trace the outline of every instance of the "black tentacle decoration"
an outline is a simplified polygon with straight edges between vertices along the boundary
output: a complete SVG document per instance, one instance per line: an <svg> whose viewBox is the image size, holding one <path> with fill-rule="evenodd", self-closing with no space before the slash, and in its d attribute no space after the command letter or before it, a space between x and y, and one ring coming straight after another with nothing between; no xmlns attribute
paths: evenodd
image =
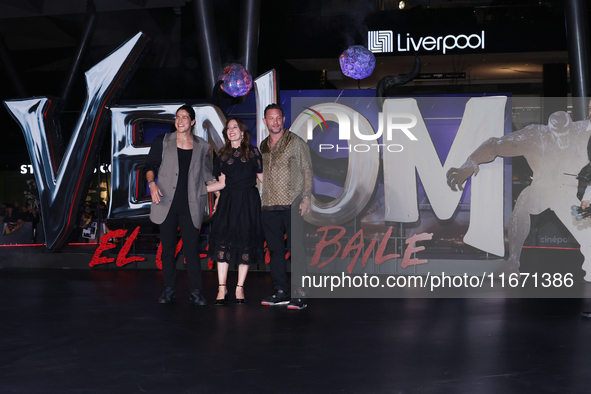
<svg viewBox="0 0 591 394"><path fill-rule="evenodd" d="M393 87L403 85L411 81L419 75L421 70L421 62L419 57L415 55L415 60L413 68L410 73L406 74L402 74L397 76L387 76L382 78L378 83L376 90L376 102L378 107L380 111L382 111L384 100L385 102L387 91Z"/></svg>

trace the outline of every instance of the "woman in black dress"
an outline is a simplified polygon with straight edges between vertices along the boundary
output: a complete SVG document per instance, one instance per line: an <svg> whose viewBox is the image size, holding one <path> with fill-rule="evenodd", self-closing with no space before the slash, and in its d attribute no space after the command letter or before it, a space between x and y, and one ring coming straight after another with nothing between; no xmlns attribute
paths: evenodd
<svg viewBox="0 0 591 394"><path fill-rule="evenodd" d="M250 137L248 127L240 118L236 117L228 120L223 131L225 143L214 163L214 175L218 176L220 184L225 184L224 188L220 193L218 202L215 208L209 240L209 254L213 261L217 262L219 285L218 293L215 304L222 305L226 303L227 297L226 280L230 262L238 265L238 281L236 289L236 302L241 305L245 302L243 286L247 275L249 265L263 260L263 237L260 217L261 213L261 206L260 195L256 185L256 179L262 180L262 157L259 149L250 144Z"/></svg>

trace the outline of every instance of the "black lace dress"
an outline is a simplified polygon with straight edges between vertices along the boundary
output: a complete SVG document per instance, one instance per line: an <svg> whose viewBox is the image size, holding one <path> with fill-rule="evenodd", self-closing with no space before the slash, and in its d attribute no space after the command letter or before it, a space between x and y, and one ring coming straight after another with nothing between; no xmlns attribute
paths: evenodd
<svg viewBox="0 0 591 394"><path fill-rule="evenodd" d="M250 146L249 161L245 160L241 155L240 149L232 149L231 157L216 157L213 172L215 176L226 175L225 188L221 191L216 212L212 217L211 230L209 238L209 256L213 261L225 263L244 264L252 264L264 261L263 247L264 243L261 220L261 202L259 192L256 186L257 173L262 173L263 169L261 152L255 146Z"/></svg>

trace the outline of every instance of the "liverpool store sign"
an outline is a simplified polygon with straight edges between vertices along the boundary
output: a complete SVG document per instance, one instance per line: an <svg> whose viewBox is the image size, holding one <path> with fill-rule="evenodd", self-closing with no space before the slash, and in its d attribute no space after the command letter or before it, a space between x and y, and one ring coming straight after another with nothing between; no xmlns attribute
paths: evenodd
<svg viewBox="0 0 591 394"><path fill-rule="evenodd" d="M381 30L377 31L368 31L368 49L374 53L389 53L394 52L394 41L397 43L396 50L399 52L409 52L413 53L428 52L433 52L445 54L451 50L485 49L485 31L483 30L477 34L443 35L435 37L431 36L424 36L414 37L410 33L402 34L397 34L396 41L394 38L394 32L390 30Z"/></svg>

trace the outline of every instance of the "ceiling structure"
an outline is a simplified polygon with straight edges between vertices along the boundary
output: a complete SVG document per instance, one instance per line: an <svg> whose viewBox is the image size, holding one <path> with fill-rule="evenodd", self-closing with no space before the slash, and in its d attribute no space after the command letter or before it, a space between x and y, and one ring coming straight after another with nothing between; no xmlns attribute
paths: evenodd
<svg viewBox="0 0 591 394"><path fill-rule="evenodd" d="M418 86L462 84L508 84L517 83L530 84L534 83L541 84L543 80L543 64L562 63L568 63L568 52L519 53L451 56L420 56L422 65L421 74L465 73L465 77L457 79L442 78L424 79L418 79L408 82L407 86ZM327 71L327 80L338 89L354 89L359 87L357 81L343 75L340 69L338 59L287 59L288 63L300 70L306 71L323 69ZM408 73L412 68L414 61L414 57L380 57L377 62L375 72L369 77L361 81L360 88L375 88L380 79L388 75L396 75Z"/></svg>
<svg viewBox="0 0 591 394"><path fill-rule="evenodd" d="M10 50L19 51L54 48L62 48L75 46L81 37L77 34L82 29L89 4L84 0L0 0L0 32ZM155 38L179 31L170 31L171 19L180 14L180 7L186 6L187 0L93 0L93 4L99 17L100 22L93 36L92 46L115 45L128 38L140 29L152 34Z"/></svg>
<svg viewBox="0 0 591 394"><path fill-rule="evenodd" d="M0 35L22 74L35 72L67 70L72 60L72 55L83 31L87 12L87 0L0 0ZM181 10L190 10L191 0L93 0L98 16L98 25L92 37L91 47L85 64L90 66L140 30L153 39L154 46L142 67L153 68L165 68L182 62L189 67L196 67L196 55L189 56L178 48L182 41L182 22L193 17L181 17ZM568 63L567 52L563 51L520 54L498 54L455 56L422 56L423 73L440 73L462 71L466 73L466 78L458 83L501 83L514 80L541 81L543 63ZM357 82L340 75L337 59L290 59L288 54L286 61L300 71L326 70L328 80L337 88L357 87ZM513 2L485 0L457 1L435 0L407 0L405 8L514 7L544 3L540 1L521 1ZM382 76L407 72L413 61L411 57L379 57L375 75L362 82L362 87L374 87ZM350 0L320 1L320 13L328 14L333 10L340 12L358 2ZM398 0L375 0L375 9L392 9L398 6ZM218 0L217 4L224 4L232 10L240 1ZM410 84L445 84L445 81L415 81ZM227 29L222 23L218 25L218 31ZM36 58L35 53L44 56ZM261 24L266 20L263 15Z"/></svg>
<svg viewBox="0 0 591 394"><path fill-rule="evenodd" d="M21 75L43 72L67 71L71 63L77 46L81 40L88 19L87 2L83 0L0 0L0 36L4 41L13 62ZM181 24L180 9L188 3L184 0L94 0L94 4L98 21L94 30L84 62L83 70L89 68L139 31L146 33L153 41L153 46L142 67L165 67L171 50L178 46L181 40Z"/></svg>
<svg viewBox="0 0 591 394"><path fill-rule="evenodd" d="M86 1L82 0L2 0L0 3L0 19L5 19L29 17L44 16L55 16L82 13L86 13ZM105 12L131 10L153 9L158 8L180 7L185 5L186 0L95 0L94 3L98 12Z"/></svg>
<svg viewBox="0 0 591 394"><path fill-rule="evenodd" d="M139 31L144 31L152 40L151 48L123 93L121 100L160 100L205 98L192 3L185 0L0 0L0 42L5 44L6 52L22 80L26 90L26 97L51 95L59 97L64 81L88 22L88 4L93 3L96 10L97 23L72 91L70 112L77 112L84 100L85 86L82 74ZM259 75L272 68L279 70L281 89L359 88L374 88L382 76L409 73L415 59L411 56L378 56L375 73L359 83L343 75L338 64L338 52L332 51L330 56L306 56L307 47L321 53L314 39L307 41L297 56L286 40L288 33L281 30L283 26L302 25L299 35L314 28L318 39L332 35L337 44L341 39L332 27L332 23L341 24L340 34L349 27L339 22L340 14L361 24L367 15L382 13L388 17L406 18L409 24L456 23L450 16L473 14L475 22L492 25L499 20L523 24L534 29L543 29L550 15L563 24L565 16L552 7L562 7L560 0L482 0L460 1L436 0L408 0L406 12L397 11L398 0L325 0L292 2L269 0L261 0L261 12L258 63ZM423 74L463 72L466 78L415 80L404 86L408 89L442 85L473 86L514 84L541 85L544 63L569 63L566 49L547 52L543 49L537 52L521 52L434 56L420 56ZM238 41L242 2L238 0L214 0L213 4L222 64L237 62ZM13 154L23 155L24 150L21 131L4 108L0 108L0 121L6 142L22 151ZM5 60L0 58L0 101L20 97L7 74ZM3 157L0 166L10 160ZM0 155L9 157L13 151ZM314 21L308 25L302 21Z"/></svg>

